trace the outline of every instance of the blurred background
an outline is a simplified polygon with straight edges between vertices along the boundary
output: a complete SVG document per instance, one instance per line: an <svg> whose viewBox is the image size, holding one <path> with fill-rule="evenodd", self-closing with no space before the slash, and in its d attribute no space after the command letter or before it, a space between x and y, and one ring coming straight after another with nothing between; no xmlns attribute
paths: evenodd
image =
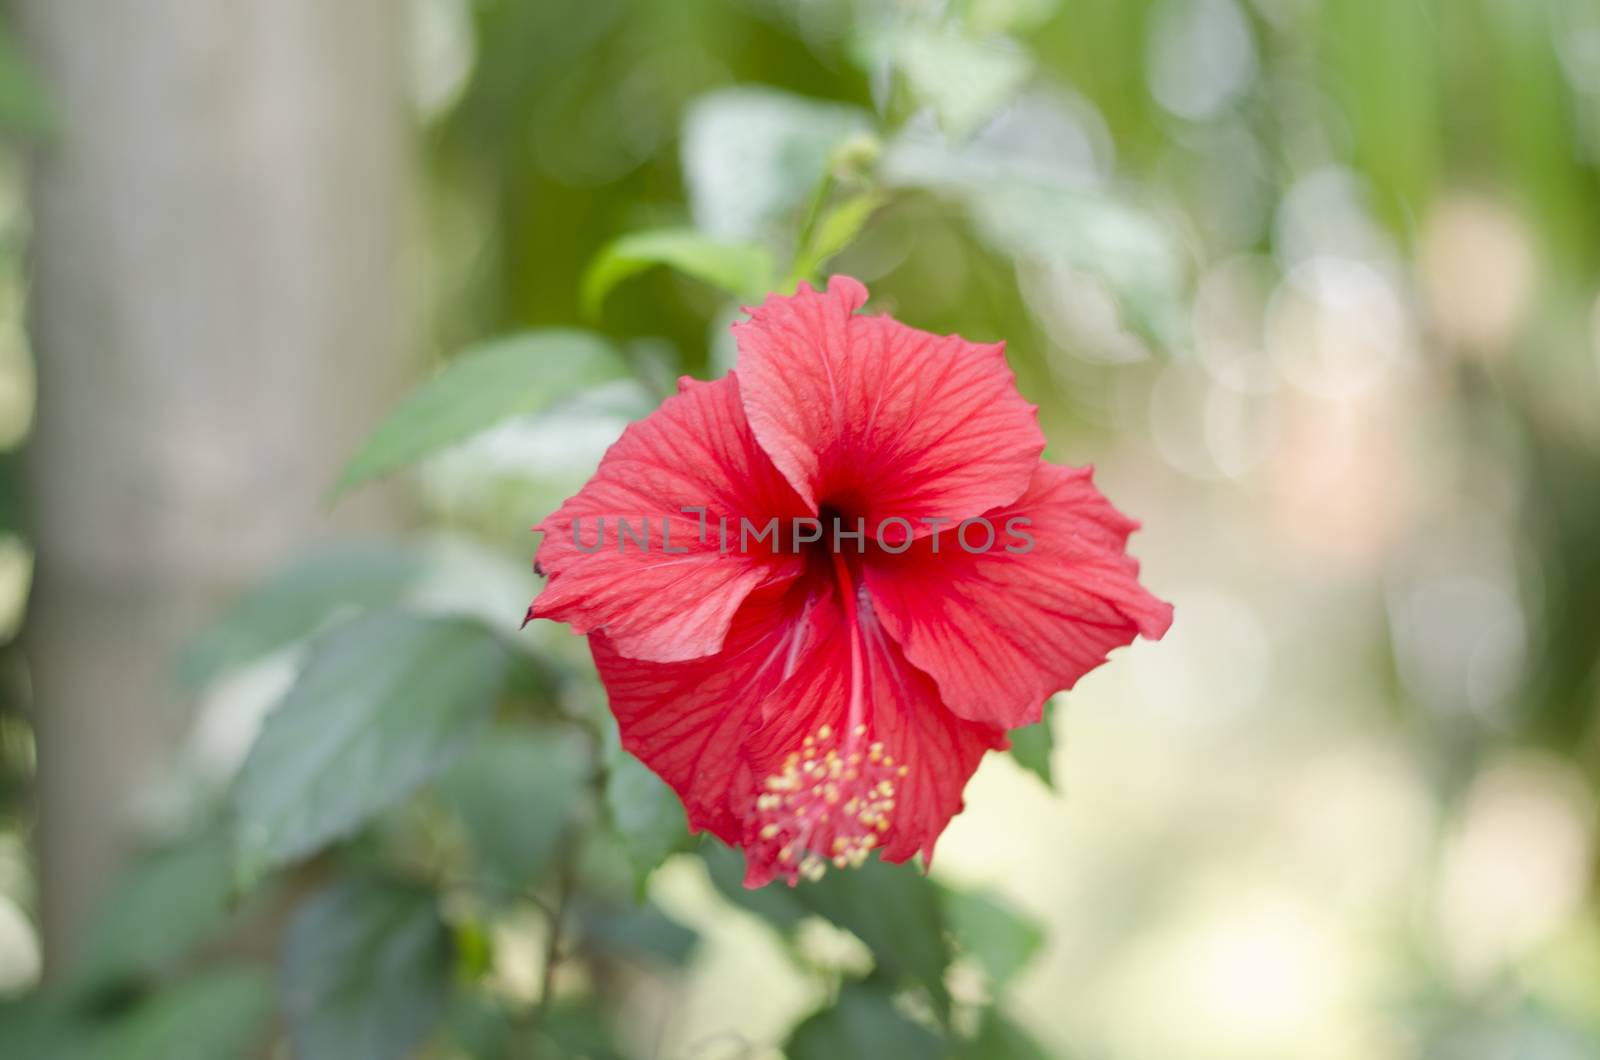
<svg viewBox="0 0 1600 1060"><path fill-rule="evenodd" d="M4 1056L1041 1056L1119 1060L1584 1060L1600 1053L1600 15L1595 0L243 0L224 4L19 0L0 35L0 1004ZM1116 654L974 779L928 879L878 866L807 889L739 892L737 859L683 836L681 813L617 747L582 644L558 628L516 629L537 585L529 528L586 479L610 441L681 373L714 377L732 364L726 324L763 289L837 271L867 282L876 308L925 329L1001 340L1061 463L1095 463L1101 489L1145 526L1132 540L1148 586L1177 607L1169 636Z"/></svg>

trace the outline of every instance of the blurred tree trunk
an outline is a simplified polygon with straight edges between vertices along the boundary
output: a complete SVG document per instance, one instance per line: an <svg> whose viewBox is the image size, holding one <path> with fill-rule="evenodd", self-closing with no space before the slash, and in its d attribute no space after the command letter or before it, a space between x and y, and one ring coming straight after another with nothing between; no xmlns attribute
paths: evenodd
<svg viewBox="0 0 1600 1060"><path fill-rule="evenodd" d="M404 234L404 116L398 85L396 6L387 0L20 0L19 27L54 104L58 129L39 150L32 178L34 268L31 315L41 394L30 458L37 564L28 638L39 752L38 791L43 931L47 963L58 970L127 842L129 803L181 740L190 711L170 678L175 650L231 592L332 526L321 499L337 467L392 399L401 376L398 270ZM343 528L383 521L385 502L369 498L338 510Z"/></svg>

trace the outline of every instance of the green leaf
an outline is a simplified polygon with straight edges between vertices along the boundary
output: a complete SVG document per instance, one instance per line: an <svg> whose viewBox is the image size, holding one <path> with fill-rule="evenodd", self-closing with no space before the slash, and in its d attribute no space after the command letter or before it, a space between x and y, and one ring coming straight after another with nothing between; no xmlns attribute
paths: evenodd
<svg viewBox="0 0 1600 1060"><path fill-rule="evenodd" d="M698 938L696 932L678 923L653 904L619 905L594 901L585 901L578 904L577 917L585 942L595 950L622 955L655 957L673 966L681 966L686 962Z"/></svg>
<svg viewBox="0 0 1600 1060"><path fill-rule="evenodd" d="M641 895L649 876L670 854L687 846L688 838L686 814L676 794L638 759L617 747L609 756L604 795L606 809L635 873L638 890Z"/></svg>
<svg viewBox="0 0 1600 1060"><path fill-rule="evenodd" d="M857 869L829 871L817 882L798 885L792 893L808 910L853 933L871 950L880 971L924 986L941 1011L948 1005L943 976L952 956L947 940L938 887L912 864L892 865L873 858Z"/></svg>
<svg viewBox="0 0 1600 1060"><path fill-rule="evenodd" d="M11 535L23 536L26 520L23 512L24 484L21 449L0 450L0 537Z"/></svg>
<svg viewBox="0 0 1600 1060"><path fill-rule="evenodd" d="M690 109L684 127L682 158L696 228L722 239L747 240L773 235L793 213L799 212L828 168L834 146L854 135L872 130L871 116L858 108L796 96L767 88L743 86L719 90L699 98Z"/></svg>
<svg viewBox="0 0 1600 1060"><path fill-rule="evenodd" d="M489 631L472 622L376 612L335 628L315 643L309 662L283 702L268 716L239 776L234 795L243 867L249 873L299 858L350 832L448 766L469 745L496 705L507 665L507 651Z"/></svg>
<svg viewBox="0 0 1600 1060"><path fill-rule="evenodd" d="M91 1034L94 1028L78 1014L67 998L58 993L36 991L19 998L0 1000L0 1057L43 1058L93 1056Z"/></svg>
<svg viewBox="0 0 1600 1060"><path fill-rule="evenodd" d="M505 726L490 730L472 751L456 763L443 777L440 790L464 820L489 882L511 892L522 887L548 863L582 796L589 769L589 754L580 735L568 730Z"/></svg>
<svg viewBox="0 0 1600 1060"><path fill-rule="evenodd" d="M216 831L187 844L147 855L126 871L100 905L94 917L74 979L84 990L96 990L136 976L152 974L167 968L225 919L233 882L233 851L226 835Z"/></svg>
<svg viewBox="0 0 1600 1060"><path fill-rule="evenodd" d="M1025 769L1035 774L1049 787L1054 787L1052 764L1051 760L1054 746L1052 721L1056 701L1047 699L1043 708L1044 713L1040 722L1013 730L1008 734L1011 742L1010 753L1015 761Z"/></svg>
<svg viewBox="0 0 1600 1060"><path fill-rule="evenodd" d="M954 138L965 138L1020 91L1032 72L1032 60L1015 42L1003 37L978 39L954 29L928 26L916 28L897 36L896 54L911 92L920 101L932 106L941 127Z"/></svg>
<svg viewBox="0 0 1600 1060"><path fill-rule="evenodd" d="M586 315L597 317L606 296L615 286L634 275L656 265L669 266L746 301L757 301L774 286L774 268L770 251L758 244L718 239L687 227L631 232L611 242L594 258L583 279L582 298Z"/></svg>
<svg viewBox="0 0 1600 1060"><path fill-rule="evenodd" d="M1060 0L968 0L966 7L966 21L974 31L980 33L1018 31L1034 28L1049 20L1059 6Z"/></svg>
<svg viewBox="0 0 1600 1060"><path fill-rule="evenodd" d="M923 188L946 195L962 205L980 238L998 252L1033 263L1081 271L1101 279L1117 299L1127 322L1150 342L1168 348L1180 343L1186 331L1185 259L1181 247L1162 220L1115 189L1086 185L1084 176L1064 167L1047 153L1028 154L1011 129L986 130L971 143L957 149L926 128L910 127L887 147L880 173L891 186Z"/></svg>
<svg viewBox="0 0 1600 1060"><path fill-rule="evenodd" d="M818 916L854 934L872 953L879 973L906 984L922 985L941 1013L949 1007L943 978L951 958L939 888L911 864L891 865L872 858L858 869L830 870L817 882L803 882L791 889L777 882L755 890L744 889L742 857L719 843L707 840L699 850L712 882L729 901L760 916L782 930L793 930L808 916Z"/></svg>
<svg viewBox="0 0 1600 1060"><path fill-rule="evenodd" d="M793 286L803 280L818 281L823 266L855 240L873 214L887 201L884 195L874 190L854 195L835 205L823 216L804 248L797 254L788 286Z"/></svg>
<svg viewBox="0 0 1600 1060"><path fill-rule="evenodd" d="M374 432L360 452L345 467L334 488L334 496L406 466L511 417L536 413L584 389L628 375L628 367L614 348L598 336L578 330L550 329L509 336L459 355L448 363L434 378L411 393Z"/></svg>
<svg viewBox="0 0 1600 1060"><path fill-rule="evenodd" d="M1025 917L990 895L944 889L941 895L945 921L960 950L975 957L986 971L996 991L1032 959L1044 941L1044 933L1037 923Z"/></svg>
<svg viewBox="0 0 1600 1060"><path fill-rule="evenodd" d="M28 137L37 137L52 130L56 120L54 108L34 71L26 53L7 26L0 25L0 130Z"/></svg>
<svg viewBox="0 0 1600 1060"><path fill-rule="evenodd" d="M1154 216L1106 191L1065 188L1042 182L1015 180L967 199L975 226L990 242L1014 255L1082 270L1100 277L1118 298L1128 322L1148 339L1169 346L1180 340L1184 326L1181 257L1167 228Z"/></svg>
<svg viewBox="0 0 1600 1060"><path fill-rule="evenodd" d="M900 1014L888 994L864 984L845 983L834 1006L812 1015L797 1027L785 1045L785 1053L790 1060L843 1060L847 1058L909 1058L936 1057L943 1054L943 1043L938 1035Z"/></svg>
<svg viewBox="0 0 1600 1060"><path fill-rule="evenodd" d="M593 1002L557 1002L542 1012L533 1027L517 1041L516 1046L508 1056L558 1060L626 1060L626 1055L616 1044L612 1030L613 1019Z"/></svg>
<svg viewBox="0 0 1600 1060"><path fill-rule="evenodd" d="M699 845L698 851L713 884L728 901L766 920L779 929L793 929L811 913L797 896L798 888L793 889L776 883L756 889L748 889L743 886L745 868L743 856L710 836Z"/></svg>
<svg viewBox="0 0 1600 1060"><path fill-rule="evenodd" d="M412 550L374 543L334 546L303 558L245 594L189 647L179 664L179 675L187 687L197 688L235 666L257 659L315 631L341 610L371 608L392 602L416 580L423 564Z"/></svg>
<svg viewBox="0 0 1600 1060"><path fill-rule="evenodd" d="M1000 1012L992 1008L984 1013L976 1037L962 1047L958 1055L963 1060L1050 1060L1050 1054L1028 1033Z"/></svg>
<svg viewBox="0 0 1600 1060"><path fill-rule="evenodd" d="M511 1002L507 999L477 987L454 990L444 1018L450 1043L467 1057L500 1058L510 1056L509 1043L513 1033L515 1017Z"/></svg>
<svg viewBox="0 0 1600 1060"><path fill-rule="evenodd" d="M242 1057L255 1054L272 1010L272 984L269 976L255 968L240 966L222 969L210 968L203 975L161 991L103 1033L91 1055L97 1060L215 1060L222 1057Z"/></svg>
<svg viewBox="0 0 1600 1060"><path fill-rule="evenodd" d="M436 896L426 889L372 879L342 881L300 907L289 926L283 963L284 1005L297 1060L388 1060L409 1055L437 1023L445 1008L452 956L448 932L438 913Z"/></svg>

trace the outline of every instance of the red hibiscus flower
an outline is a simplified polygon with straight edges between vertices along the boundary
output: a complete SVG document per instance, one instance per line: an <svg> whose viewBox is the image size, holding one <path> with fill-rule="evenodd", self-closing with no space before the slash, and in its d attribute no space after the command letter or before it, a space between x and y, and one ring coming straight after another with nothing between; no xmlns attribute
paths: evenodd
<svg viewBox="0 0 1600 1060"><path fill-rule="evenodd" d="M691 824L745 850L748 887L858 864L875 848L889 862L930 855L985 751L1006 746L1006 730L1039 721L1043 703L1139 634L1157 639L1171 623L1171 608L1142 589L1124 543L1136 524L1116 511L1091 483L1090 471L1044 464L1036 410L1019 396L1002 347L920 332L884 316L856 315L868 292L852 278L834 277L826 290L771 297L735 329L739 352L735 370L715 382L682 381L680 392L621 436L588 484L545 521L536 566L550 579L527 615L563 621L587 637L625 746L679 793Z"/></svg>

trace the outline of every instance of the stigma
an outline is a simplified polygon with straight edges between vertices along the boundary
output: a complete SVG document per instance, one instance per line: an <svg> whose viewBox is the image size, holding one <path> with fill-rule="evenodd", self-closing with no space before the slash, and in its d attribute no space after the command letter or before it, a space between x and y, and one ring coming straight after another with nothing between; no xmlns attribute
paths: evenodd
<svg viewBox="0 0 1600 1060"><path fill-rule="evenodd" d="M779 875L785 876L792 885L798 878L819 879L830 866L841 869L861 866L887 833L896 807L897 787L909 769L886 752L881 742L869 739L868 728L860 723L842 735L826 724L802 741L801 749L787 756L781 768L760 783L747 825L758 848L771 852Z"/></svg>

